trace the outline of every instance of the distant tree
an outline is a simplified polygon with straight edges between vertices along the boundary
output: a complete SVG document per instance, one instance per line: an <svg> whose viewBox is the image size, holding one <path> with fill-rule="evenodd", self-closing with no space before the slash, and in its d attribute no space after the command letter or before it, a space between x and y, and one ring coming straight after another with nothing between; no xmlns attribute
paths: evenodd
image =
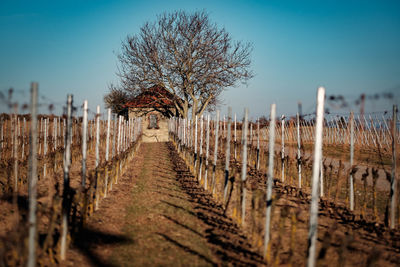
<svg viewBox="0 0 400 267"><path fill-rule="evenodd" d="M119 61L119 71L121 91L128 92L133 95L137 95L153 85L161 85L175 96L175 106L179 114L183 117L187 117L191 109L192 119L196 115L200 115L207 109L213 109L220 100L219 97L222 91L228 87L235 86L240 82L245 83L253 76L250 66L251 62L250 55L252 48L249 43L233 42L229 33L223 28L218 28L216 24L210 22L208 14L203 11L191 13L183 11L176 11L172 13L165 13L158 17L156 22L147 22L141 28L139 34L128 36L122 43L122 50L118 57Z"/></svg>
<svg viewBox="0 0 400 267"><path fill-rule="evenodd" d="M112 84L109 87L109 93L104 96L104 101L107 108L111 108L113 113L120 114L124 111L125 107L124 106L131 98L130 93L122 89L118 88Z"/></svg>

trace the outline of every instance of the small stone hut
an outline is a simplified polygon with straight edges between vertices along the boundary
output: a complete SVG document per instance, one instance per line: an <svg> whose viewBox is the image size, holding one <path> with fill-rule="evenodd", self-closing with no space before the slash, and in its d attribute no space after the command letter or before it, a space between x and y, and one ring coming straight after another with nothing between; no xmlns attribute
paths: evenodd
<svg viewBox="0 0 400 267"><path fill-rule="evenodd" d="M142 117L142 123L143 135L142 142L165 142L169 140L168 131L168 121L171 116L175 115L174 96L163 87L158 85L156 85L147 89L124 105L128 110L128 114L129 118L135 118Z"/></svg>

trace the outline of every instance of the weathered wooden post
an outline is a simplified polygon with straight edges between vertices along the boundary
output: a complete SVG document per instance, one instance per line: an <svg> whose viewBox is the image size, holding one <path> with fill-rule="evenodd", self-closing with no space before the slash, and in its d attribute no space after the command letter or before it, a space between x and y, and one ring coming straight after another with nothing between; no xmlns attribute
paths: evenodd
<svg viewBox="0 0 400 267"><path fill-rule="evenodd" d="M198 182L200 182L202 178L202 173L203 155L203 133L204 123L203 114L200 119L200 137L199 154L199 169Z"/></svg>
<svg viewBox="0 0 400 267"><path fill-rule="evenodd" d="M225 204L226 201L226 198L228 190L229 174L230 153L231 131L231 124L232 108L230 107L228 107L228 113L227 132L226 144L225 153L225 170L224 177L225 175L224 184L224 194L223 198Z"/></svg>
<svg viewBox="0 0 400 267"><path fill-rule="evenodd" d="M111 108L108 109L107 124L106 143L106 148L105 159L107 163L109 159L109 152L110 134L111 115ZM105 183L104 198L108 197L107 196L108 188L108 168L106 165L105 176Z"/></svg>
<svg viewBox="0 0 400 267"><path fill-rule="evenodd" d="M316 249L317 234L318 222L318 206L319 198L318 193L319 185L318 187L320 172L320 164L322 156L322 141L323 127L324 109L325 87L319 87L317 96L316 123L315 137L314 154L313 166L312 187L312 194L310 212L309 230L308 239L308 243L309 245L308 250L307 267L315 267Z"/></svg>
<svg viewBox="0 0 400 267"><path fill-rule="evenodd" d="M218 151L219 129L220 112L218 109L216 114L215 129L215 134L214 153L213 165L212 182L212 192L213 196L215 194L216 180L216 168L218 155Z"/></svg>
<svg viewBox="0 0 400 267"><path fill-rule="evenodd" d="M350 175L349 179L350 179L349 183L350 189L349 187L350 195L350 210L353 211L354 209L354 188L353 173L352 168L353 170L354 146L354 116L353 112L351 112L350 117L350 169Z"/></svg>
<svg viewBox="0 0 400 267"><path fill-rule="evenodd" d="M395 220L396 216L397 194L397 189L396 168L396 149L397 137L396 139L397 131L397 105L393 105L393 113L392 120L393 118L392 127L392 160L391 181L391 193L390 191L391 199L391 214L390 218L391 218L390 228L393 229L397 226Z"/></svg>
<svg viewBox="0 0 400 267"><path fill-rule="evenodd" d="M298 175L298 187L301 188L302 186L302 173L301 154L301 143L300 124L300 118L299 111L296 116L297 120L297 157Z"/></svg>
<svg viewBox="0 0 400 267"><path fill-rule="evenodd" d="M82 132L82 188L84 189L86 185L86 168L87 150L87 140L88 132L87 134L88 126L88 102L89 101L85 100L83 106L83 113Z"/></svg>
<svg viewBox="0 0 400 267"><path fill-rule="evenodd" d="M100 107L98 104L96 112L96 135L95 156L96 182L96 187L95 206L95 210L99 209L98 208L100 195L99 192L100 188L99 187L99 172L98 167L100 163L99 149L100 137Z"/></svg>
<svg viewBox="0 0 400 267"><path fill-rule="evenodd" d="M264 241L264 258L269 262L270 240L270 231L271 219L272 197L273 176L274 170L274 162L275 130L276 104L272 103L270 108L269 141L268 170L267 185L267 189L266 212L265 232Z"/></svg>
<svg viewBox="0 0 400 267"><path fill-rule="evenodd" d="M37 83L31 83L31 101L30 110L31 116L30 139L28 167L28 181L29 185L28 189L29 199L29 220L28 228L29 226L28 249L28 259L27 266L32 267L36 266L36 248L37 226L37 217L36 213L37 209L37 179L38 181L37 172L37 107L38 85Z"/></svg>
<svg viewBox="0 0 400 267"><path fill-rule="evenodd" d="M245 223L245 219L246 195L246 187L245 187L247 172L247 146L248 124L248 110L249 109L245 108L243 121L242 128L242 133L243 131L242 138L243 138L242 145L243 145L242 150L242 160L241 181L241 213L242 225L246 224Z"/></svg>
<svg viewBox="0 0 400 267"><path fill-rule="evenodd" d="M260 160L260 129L259 118L257 121L257 144L256 161L256 169L259 170Z"/></svg>
<svg viewBox="0 0 400 267"><path fill-rule="evenodd" d="M281 181L284 182L285 182L285 137L284 133L285 129L285 117L283 114L281 117Z"/></svg>
<svg viewBox="0 0 400 267"><path fill-rule="evenodd" d="M67 121L65 137L64 165L64 186L63 193L62 216L61 239L60 255L61 260L65 260L66 255L67 243L68 226L69 206L69 172L71 161L71 139L70 137L72 133L72 110L73 96L68 94L67 101Z"/></svg>
<svg viewBox="0 0 400 267"><path fill-rule="evenodd" d="M205 174L204 189L207 190L208 182L208 167L209 161L208 163L209 157L209 153L210 135L210 115L208 115L207 118L207 127L206 144L206 155L205 170Z"/></svg>
<svg viewBox="0 0 400 267"><path fill-rule="evenodd" d="M197 143L198 135L198 131L197 114L195 117L195 125L194 132L195 130L194 136L195 134L194 145L194 171L196 172L197 163L197 159L198 155L197 154Z"/></svg>
<svg viewBox="0 0 400 267"><path fill-rule="evenodd" d="M236 161L237 157L237 148L236 150L237 143L236 145L237 139L237 132L236 128L237 125L236 118L237 120L236 116L236 112L234 115L234 158Z"/></svg>

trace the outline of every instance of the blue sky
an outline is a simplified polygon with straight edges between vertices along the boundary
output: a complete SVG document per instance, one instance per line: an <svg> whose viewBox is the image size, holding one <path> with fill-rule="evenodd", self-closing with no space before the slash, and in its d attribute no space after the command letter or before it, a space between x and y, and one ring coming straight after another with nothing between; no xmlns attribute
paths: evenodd
<svg viewBox="0 0 400 267"><path fill-rule="evenodd" d="M225 106L220 107L224 112L230 104L238 114L242 114L244 107L248 107L252 117L267 115L268 106L273 102L277 103L278 114L294 114L297 109L297 102L302 100L304 112L313 112L317 86L324 85L328 95L343 95L350 101L356 100L361 93L371 94L389 92L395 93L395 100L376 101L366 104L369 110L390 110L393 103L399 102L400 76L400 1L196 1L13 1L1 0L0 5L0 90L4 92L11 87L27 93L20 96L27 98L30 81L38 81L43 103L54 103L60 107L65 103L67 93L74 94L75 105L79 105L87 98L92 111L98 103L103 106L102 100L110 82L117 82L117 57L122 42L128 34L136 34L145 21L154 21L158 14L179 9L190 11L206 9L212 21L232 34L233 39L251 42L254 48L252 56L255 76L247 86L240 85L236 88L229 88L223 95Z"/></svg>

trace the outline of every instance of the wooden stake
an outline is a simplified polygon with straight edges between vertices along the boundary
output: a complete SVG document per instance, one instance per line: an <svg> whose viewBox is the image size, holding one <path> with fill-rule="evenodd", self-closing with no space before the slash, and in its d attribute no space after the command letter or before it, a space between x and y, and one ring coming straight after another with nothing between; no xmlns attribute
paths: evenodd
<svg viewBox="0 0 400 267"><path fill-rule="evenodd" d="M275 129L276 105L272 104L270 109L269 140L269 149L268 168L267 189L266 212L265 232L264 241L264 258L269 262L270 232L271 218L272 196L273 177L274 167L274 159L275 133Z"/></svg>
<svg viewBox="0 0 400 267"><path fill-rule="evenodd" d="M320 164L322 156L322 140L323 126L324 110L325 88L319 86L317 95L316 124L315 138L314 155L313 167L312 186L312 195L310 211L310 218L308 240L309 245L308 250L307 267L315 267L316 249L317 234L318 222L318 210L319 194L318 196L320 169Z"/></svg>
<svg viewBox="0 0 400 267"><path fill-rule="evenodd" d="M72 123L72 110L73 96L68 94L67 101L67 121L65 137L64 165L64 180L63 199L62 216L61 243L60 254L61 260L65 260L66 256L67 242L68 226L69 204L69 173L71 161L71 145Z"/></svg>
<svg viewBox="0 0 400 267"><path fill-rule="evenodd" d="M28 222L29 231L28 246L28 259L27 266L32 267L36 266L36 248L37 226L37 180L38 180L37 173L37 109L38 83L31 83L31 100L30 111L31 115L30 140L29 155L28 164L28 181L29 185L28 189L29 199L29 216Z"/></svg>

